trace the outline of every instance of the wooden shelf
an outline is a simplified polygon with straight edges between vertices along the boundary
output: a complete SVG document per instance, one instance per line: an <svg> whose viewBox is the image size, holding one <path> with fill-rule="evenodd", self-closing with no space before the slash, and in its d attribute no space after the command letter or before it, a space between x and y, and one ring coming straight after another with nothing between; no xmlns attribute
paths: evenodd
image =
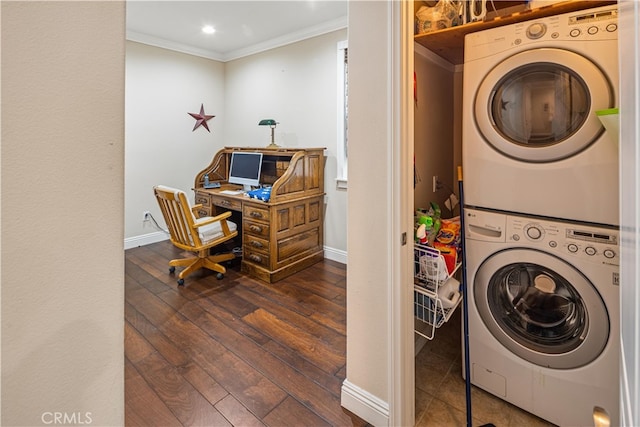
<svg viewBox="0 0 640 427"><path fill-rule="evenodd" d="M464 38L466 34L500 26L566 13L608 5L615 5L618 1L596 0L588 0L584 1L567 1L531 10L525 10L485 21L480 21L423 34L416 35L413 40L454 65L462 64L464 60Z"/></svg>

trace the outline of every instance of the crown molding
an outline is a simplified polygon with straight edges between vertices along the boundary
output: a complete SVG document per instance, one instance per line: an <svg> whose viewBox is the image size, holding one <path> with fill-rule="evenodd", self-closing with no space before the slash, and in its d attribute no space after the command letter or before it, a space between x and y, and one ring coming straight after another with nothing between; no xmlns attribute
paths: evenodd
<svg viewBox="0 0 640 427"><path fill-rule="evenodd" d="M241 49L230 52L225 55L224 62L229 61L252 55L283 46L301 41L335 31L347 28L348 23L346 16L314 26L296 32L290 33L280 37L275 38Z"/></svg>
<svg viewBox="0 0 640 427"><path fill-rule="evenodd" d="M345 16L307 28L303 30L297 31L250 46L225 53L211 51L187 45L145 34L127 30L126 35L127 40L175 51L218 61L225 62L245 57L321 35L331 32L347 28L348 23L347 16Z"/></svg>

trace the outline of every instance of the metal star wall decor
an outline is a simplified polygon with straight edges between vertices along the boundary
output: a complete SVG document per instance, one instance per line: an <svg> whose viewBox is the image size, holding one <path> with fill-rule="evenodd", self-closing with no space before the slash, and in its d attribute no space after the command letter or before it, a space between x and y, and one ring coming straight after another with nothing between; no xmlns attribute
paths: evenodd
<svg viewBox="0 0 640 427"><path fill-rule="evenodd" d="M216 116L212 115L207 115L205 114L203 104L201 104L200 113L187 113L191 116L196 119L196 122L194 127L192 131L195 131L199 126L203 126L209 133L210 131L207 122L209 120Z"/></svg>

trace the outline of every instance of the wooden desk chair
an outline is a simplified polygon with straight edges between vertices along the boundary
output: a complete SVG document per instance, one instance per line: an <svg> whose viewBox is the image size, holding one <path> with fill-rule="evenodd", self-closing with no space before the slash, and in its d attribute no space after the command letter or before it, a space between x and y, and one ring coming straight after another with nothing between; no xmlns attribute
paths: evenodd
<svg viewBox="0 0 640 427"><path fill-rule="evenodd" d="M171 274L175 272L175 267L185 267L179 274L178 285L184 285L184 278L197 269L206 268L217 272L217 278L222 279L226 270L220 263L235 258L234 253L228 253L210 256L210 249L237 236L237 227L235 223L227 220L231 215L230 211L214 217L197 217L197 210L201 205L190 206L186 194L180 190L164 186L154 186L154 192L168 228L171 242L178 248L192 252L196 252L199 256L180 259L174 259L169 262Z"/></svg>

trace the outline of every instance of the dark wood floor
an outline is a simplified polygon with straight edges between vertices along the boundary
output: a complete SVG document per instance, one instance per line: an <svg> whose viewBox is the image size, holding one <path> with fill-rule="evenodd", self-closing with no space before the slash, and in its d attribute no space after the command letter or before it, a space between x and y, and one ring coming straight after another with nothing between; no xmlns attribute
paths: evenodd
<svg viewBox="0 0 640 427"><path fill-rule="evenodd" d="M197 272L187 278L184 287L178 287L174 276L168 273L167 260L185 255L166 241L125 251L125 419L128 426L366 426L365 422L340 407L340 388L346 373L345 361L346 347L345 327L346 273L344 264L326 260L275 284L268 284L240 274L237 262L228 271L224 279L218 281L212 271Z"/></svg>

